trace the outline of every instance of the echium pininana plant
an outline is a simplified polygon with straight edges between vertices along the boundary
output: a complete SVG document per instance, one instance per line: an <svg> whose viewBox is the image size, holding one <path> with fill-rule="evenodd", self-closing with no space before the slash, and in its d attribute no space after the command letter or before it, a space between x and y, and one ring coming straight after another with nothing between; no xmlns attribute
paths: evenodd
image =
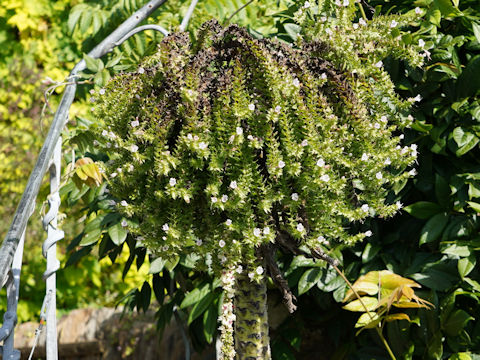
<svg viewBox="0 0 480 360"><path fill-rule="evenodd" d="M413 65L421 65L419 50L405 45L398 37L402 35L400 26L414 20L413 15L381 17L356 24L355 4L345 0L330 8L306 3L297 15L299 22L308 25L294 47L271 39L255 40L245 30L234 25L223 28L214 21L204 24L193 44L186 33L173 34L162 42L157 54L145 60L136 72L118 75L102 90L95 106L96 117L101 120L99 141L111 158L104 167L120 211L134 220L125 224L153 253L164 258L172 258L182 254L201 255L196 269L213 271L220 277L226 294L220 319L223 358L268 359L270 355L266 306L266 277L270 276L283 292L285 302L290 311L294 311L293 297L274 260L276 247L321 258L338 247L349 246L371 235L370 230L355 234L347 225L374 216L391 217L402 204L385 202L388 189L395 183L404 181L415 174L416 147L402 144L401 130L411 122L408 112L413 100L402 100L395 92L389 77L382 67L382 59L388 56L404 58Z"/></svg>

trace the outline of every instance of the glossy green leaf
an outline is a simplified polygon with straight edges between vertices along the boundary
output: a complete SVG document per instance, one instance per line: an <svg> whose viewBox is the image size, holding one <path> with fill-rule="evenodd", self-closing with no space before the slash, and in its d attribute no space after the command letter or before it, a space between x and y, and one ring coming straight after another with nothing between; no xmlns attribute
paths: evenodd
<svg viewBox="0 0 480 360"><path fill-rule="evenodd" d="M189 314L188 319L188 325L189 325L197 318L204 313L204 312L210 305L213 302L214 298L214 293L210 292L209 293L193 306L193 307Z"/></svg>
<svg viewBox="0 0 480 360"><path fill-rule="evenodd" d="M317 268L314 268L306 270L300 279L298 285L298 289L299 295L301 295L308 291L311 288L316 285L316 284L320 279L322 275L322 269Z"/></svg>
<svg viewBox="0 0 480 360"><path fill-rule="evenodd" d="M457 94L458 98L463 98L472 96L476 95L480 88L480 55L476 55L473 59L470 60L460 76L457 81Z"/></svg>
<svg viewBox="0 0 480 360"><path fill-rule="evenodd" d="M441 206L436 203L425 201L420 201L405 207L404 210L411 215L417 218L422 219L427 219L443 211L442 210Z"/></svg>
<svg viewBox="0 0 480 360"><path fill-rule="evenodd" d="M89 232L83 235L82 239L79 244L81 246L87 246L95 243L99 241L101 237L102 234L100 229L96 228L97 229L93 229Z"/></svg>
<svg viewBox="0 0 480 360"><path fill-rule="evenodd" d="M108 228L108 233L113 243L118 246L122 244L126 239L128 232L122 225L120 222L115 224Z"/></svg>
<svg viewBox="0 0 480 360"><path fill-rule="evenodd" d="M208 308L205 312L203 318L203 331L206 341L210 344L212 343L216 328L217 328L217 307L213 304L208 307Z"/></svg>
<svg viewBox="0 0 480 360"><path fill-rule="evenodd" d="M467 203L469 206L471 208L478 213L480 213L480 203L468 201Z"/></svg>
<svg viewBox="0 0 480 360"><path fill-rule="evenodd" d="M467 324L470 321L475 319L465 311L460 309L458 309L452 312L451 312L446 321L441 325L446 334L452 336L457 336L460 332Z"/></svg>
<svg viewBox="0 0 480 360"><path fill-rule="evenodd" d="M166 260L162 258L157 258L151 262L150 265L149 273L152 274L156 274L161 272L165 266Z"/></svg>
<svg viewBox="0 0 480 360"><path fill-rule="evenodd" d="M472 255L469 256L464 258L459 259L458 264L458 271L462 279L468 275L475 267L476 263L476 256L472 254Z"/></svg>
<svg viewBox="0 0 480 360"><path fill-rule="evenodd" d="M472 358L469 353L463 352L455 354L451 355L448 360L472 360Z"/></svg>
<svg viewBox="0 0 480 360"><path fill-rule="evenodd" d="M197 287L195 288L187 294L186 295L179 307L183 309L192 305L198 302L211 292L211 289L210 284L206 284L201 287Z"/></svg>
<svg viewBox="0 0 480 360"><path fill-rule="evenodd" d="M436 241L439 238L448 222L448 215L445 213L436 214L436 215L429 219L422 229L420 237L419 245Z"/></svg>
<svg viewBox="0 0 480 360"><path fill-rule="evenodd" d="M478 42L480 43L480 24L477 24L479 23L473 21L472 23L472 27L474 35Z"/></svg>

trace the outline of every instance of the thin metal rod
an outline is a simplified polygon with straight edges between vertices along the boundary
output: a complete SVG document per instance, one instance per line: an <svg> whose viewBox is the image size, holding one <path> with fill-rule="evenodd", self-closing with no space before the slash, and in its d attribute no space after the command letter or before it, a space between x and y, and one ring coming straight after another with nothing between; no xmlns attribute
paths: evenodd
<svg viewBox="0 0 480 360"><path fill-rule="evenodd" d="M128 33L121 39L115 43L116 47L120 45L129 38L139 32L146 30L153 30L161 32L164 36L168 36L170 34L169 33L166 29L161 26L152 24L146 24L148 25L139 26L132 30Z"/></svg>
<svg viewBox="0 0 480 360"><path fill-rule="evenodd" d="M45 173L62 130L67 122L69 110L75 96L77 84L73 83L67 85L60 103L33 170L30 176L25 190L15 213L13 220L5 238L0 248L0 284L3 286L6 282L13 258L22 234L25 230L28 220L34 209L36 198ZM129 32L136 27L167 0L151 0L144 6L124 22L88 54L90 57L98 58L108 53L115 47L115 43L121 39ZM86 68L86 64L83 59L73 68L69 78L74 79L78 73Z"/></svg>
<svg viewBox="0 0 480 360"><path fill-rule="evenodd" d="M185 16L183 19L181 24L179 28L181 32L182 31L185 31L188 25L189 21L198 2L198 0L192 0Z"/></svg>

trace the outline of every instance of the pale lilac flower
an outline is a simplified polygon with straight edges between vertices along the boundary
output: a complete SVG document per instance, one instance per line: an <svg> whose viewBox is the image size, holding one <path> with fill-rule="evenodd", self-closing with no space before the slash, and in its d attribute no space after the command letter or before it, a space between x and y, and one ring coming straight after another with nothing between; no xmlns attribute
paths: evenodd
<svg viewBox="0 0 480 360"><path fill-rule="evenodd" d="M218 201L217 197L213 196L211 198L211 202L214 203L216 203Z"/></svg>
<svg viewBox="0 0 480 360"><path fill-rule="evenodd" d="M297 201L299 200L299 196L298 193L293 193L291 196L291 197L293 201Z"/></svg>
<svg viewBox="0 0 480 360"><path fill-rule="evenodd" d="M321 180L325 182L327 182L331 179L330 178L328 174L325 174L321 176L320 179Z"/></svg>
<svg viewBox="0 0 480 360"><path fill-rule="evenodd" d="M366 21L362 18L360 18L359 23L360 25L365 26L367 25Z"/></svg>
<svg viewBox="0 0 480 360"><path fill-rule="evenodd" d="M376 179L380 180L383 179L383 176L381 172L377 172L375 175Z"/></svg>
<svg viewBox="0 0 480 360"><path fill-rule="evenodd" d="M224 240L220 240L219 243L219 245L222 249L224 247L226 243L225 242Z"/></svg>
<svg viewBox="0 0 480 360"><path fill-rule="evenodd" d="M369 230L365 232L365 236L370 237L373 235L372 231Z"/></svg>
<svg viewBox="0 0 480 360"><path fill-rule="evenodd" d="M398 22L396 20L392 20L391 24L390 25L391 28L396 28L394 27L398 26Z"/></svg>
<svg viewBox="0 0 480 360"><path fill-rule="evenodd" d="M193 140L196 141L200 140L199 139L198 135L194 135L196 136L193 136Z"/></svg>
<svg viewBox="0 0 480 360"><path fill-rule="evenodd" d="M139 126L139 122L137 119L133 121L129 124L134 128L136 127Z"/></svg>
<svg viewBox="0 0 480 360"><path fill-rule="evenodd" d="M333 33L333 32L330 28L326 28L328 29L325 29L325 31L328 35L332 35Z"/></svg>
<svg viewBox="0 0 480 360"><path fill-rule="evenodd" d="M166 232L169 230L169 226L166 222L162 227L162 230Z"/></svg>
<svg viewBox="0 0 480 360"><path fill-rule="evenodd" d="M296 226L296 230L300 232L303 232L305 229L302 223L298 223Z"/></svg>
<svg viewBox="0 0 480 360"><path fill-rule="evenodd" d="M389 122L388 121L388 118L384 115L380 118L380 122L381 121L385 123Z"/></svg>
<svg viewBox="0 0 480 360"><path fill-rule="evenodd" d="M193 139L193 137L191 133L187 134L187 139L190 141L194 140Z"/></svg>
<svg viewBox="0 0 480 360"><path fill-rule="evenodd" d="M128 204L125 200L122 200L120 203L120 205L125 207L129 205Z"/></svg>
<svg viewBox="0 0 480 360"><path fill-rule="evenodd" d="M425 41L423 39L419 39L418 44L419 46L423 48L425 45Z"/></svg>
<svg viewBox="0 0 480 360"><path fill-rule="evenodd" d="M238 135L242 135L243 133L243 128L241 127L236 127L236 134Z"/></svg>
<svg viewBox="0 0 480 360"><path fill-rule="evenodd" d="M310 7L310 3L307 1L306 1L303 6L306 10L307 9Z"/></svg>
<svg viewBox="0 0 480 360"><path fill-rule="evenodd" d="M320 167L324 167L325 165L325 161L321 158L317 160L316 165Z"/></svg>
<svg viewBox="0 0 480 360"><path fill-rule="evenodd" d="M134 168L135 167L131 164L129 164L127 169L129 173L130 172L133 172Z"/></svg>
<svg viewBox="0 0 480 360"><path fill-rule="evenodd" d="M355 30L358 29L359 26L356 22L355 24L354 22L353 27Z"/></svg>
<svg viewBox="0 0 480 360"><path fill-rule="evenodd" d="M103 88L99 90L99 94L102 95L106 94L105 93L105 88L104 90Z"/></svg>
<svg viewBox="0 0 480 360"><path fill-rule="evenodd" d="M140 74L144 74L145 72L144 68L140 67L138 70L139 75Z"/></svg>
<svg viewBox="0 0 480 360"><path fill-rule="evenodd" d="M221 199L222 203L226 203L228 200L228 195L223 195Z"/></svg>
<svg viewBox="0 0 480 360"><path fill-rule="evenodd" d="M374 126L375 129L380 129L380 124L379 123L375 123Z"/></svg>
<svg viewBox="0 0 480 360"><path fill-rule="evenodd" d="M421 14L422 12L422 10L418 7L415 8L415 13L417 14Z"/></svg>
<svg viewBox="0 0 480 360"><path fill-rule="evenodd" d="M253 232L254 236L259 237L261 236L261 229L259 228L255 228Z"/></svg>
<svg viewBox="0 0 480 360"><path fill-rule="evenodd" d="M409 171L409 175L413 176L417 175L417 173L416 169L412 169Z"/></svg>
<svg viewBox="0 0 480 360"><path fill-rule="evenodd" d="M205 150L206 149L208 145L204 142L200 142L199 144L199 148L202 150Z"/></svg>
<svg viewBox="0 0 480 360"><path fill-rule="evenodd" d="M350 3L349 4L349 0L344 0L343 2L343 6L346 7L348 7Z"/></svg>
<svg viewBox="0 0 480 360"><path fill-rule="evenodd" d="M174 186L177 184L177 180L174 178L170 178L169 181L169 185L173 187Z"/></svg>
<svg viewBox="0 0 480 360"><path fill-rule="evenodd" d="M383 66L383 62L381 60L379 61L375 64L375 67L380 68L384 67Z"/></svg>
<svg viewBox="0 0 480 360"><path fill-rule="evenodd" d="M131 144L130 151L134 153L138 151L139 147L137 145L133 144L132 146Z"/></svg>
<svg viewBox="0 0 480 360"><path fill-rule="evenodd" d="M96 140L94 140L93 143L94 146L98 146L99 144L100 143Z"/></svg>
<svg viewBox="0 0 480 360"><path fill-rule="evenodd" d="M270 228L268 227L264 227L263 232L265 235L271 234L270 233Z"/></svg>
<svg viewBox="0 0 480 360"><path fill-rule="evenodd" d="M227 219L225 222L226 225L228 226L232 225L232 220L231 219Z"/></svg>
<svg viewBox="0 0 480 360"><path fill-rule="evenodd" d="M101 134L103 137L107 137L108 136L108 132L105 130L103 130Z"/></svg>
<svg viewBox="0 0 480 360"><path fill-rule="evenodd" d="M275 112L278 113L280 113L281 109L281 106L277 105L275 108Z"/></svg>
<svg viewBox="0 0 480 360"><path fill-rule="evenodd" d="M254 138L250 133L247 137L248 140L253 141L254 139Z"/></svg>
<svg viewBox="0 0 480 360"><path fill-rule="evenodd" d="M300 80L299 82L298 78L296 78L293 80L293 84L295 87L299 87L300 85Z"/></svg>
<svg viewBox="0 0 480 360"><path fill-rule="evenodd" d="M203 242L201 239L197 239L196 241L196 245L199 246L200 246L204 243Z"/></svg>
<svg viewBox="0 0 480 360"><path fill-rule="evenodd" d="M326 22L327 18L324 16L323 15L320 19L320 20L322 23Z"/></svg>
<svg viewBox="0 0 480 360"><path fill-rule="evenodd" d="M249 272L248 275L248 277L252 280L254 278L255 274L253 272Z"/></svg>
<svg viewBox="0 0 480 360"><path fill-rule="evenodd" d="M361 161L367 161L369 159L369 155L365 153L363 153L361 159Z"/></svg>
<svg viewBox="0 0 480 360"><path fill-rule="evenodd" d="M324 80L327 79L327 74L326 73L322 73L320 77L322 77L320 78Z"/></svg>
<svg viewBox="0 0 480 360"><path fill-rule="evenodd" d="M111 147L111 143L109 142L107 142L106 145L107 148L110 148Z"/></svg>
<svg viewBox="0 0 480 360"><path fill-rule="evenodd" d="M234 180L233 182L232 180L229 186L231 189L236 189L238 186L236 181Z"/></svg>
<svg viewBox="0 0 480 360"><path fill-rule="evenodd" d="M369 209L369 205L368 204L364 204L361 206L361 210L366 213L368 213L370 208Z"/></svg>
<svg viewBox="0 0 480 360"><path fill-rule="evenodd" d="M259 275L262 275L264 271L264 270L262 266L258 266L256 269L256 273Z"/></svg>
<svg viewBox="0 0 480 360"><path fill-rule="evenodd" d="M278 167L281 169L285 167L285 162L281 160L278 162Z"/></svg>
<svg viewBox="0 0 480 360"><path fill-rule="evenodd" d="M255 109L255 104L251 103L248 105L248 109L251 111L254 111Z"/></svg>
<svg viewBox="0 0 480 360"><path fill-rule="evenodd" d="M242 265L238 265L238 267L234 270L239 274L243 272L243 268Z"/></svg>
<svg viewBox="0 0 480 360"><path fill-rule="evenodd" d="M384 162L385 165L390 165L391 163L391 162L390 158L387 158Z"/></svg>
<svg viewBox="0 0 480 360"><path fill-rule="evenodd" d="M300 145L303 147L309 146L308 145L308 139L307 141L306 139L302 141Z"/></svg>
<svg viewBox="0 0 480 360"><path fill-rule="evenodd" d="M124 219L123 219L121 223L122 228L123 227L127 227L128 225L127 221Z"/></svg>

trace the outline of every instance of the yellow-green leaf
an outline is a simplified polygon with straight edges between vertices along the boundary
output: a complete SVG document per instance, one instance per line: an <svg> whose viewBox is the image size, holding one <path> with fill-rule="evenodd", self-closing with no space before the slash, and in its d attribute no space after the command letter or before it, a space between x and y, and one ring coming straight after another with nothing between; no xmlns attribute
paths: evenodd
<svg viewBox="0 0 480 360"><path fill-rule="evenodd" d="M397 313L395 314L390 314L385 316L385 321L389 322L397 320L406 320L410 322L410 319L408 315L404 313Z"/></svg>
<svg viewBox="0 0 480 360"><path fill-rule="evenodd" d="M361 298L353 301L342 307L345 309L349 311L359 312L363 312L375 310L378 304L378 302L377 298L371 297L361 297Z"/></svg>

